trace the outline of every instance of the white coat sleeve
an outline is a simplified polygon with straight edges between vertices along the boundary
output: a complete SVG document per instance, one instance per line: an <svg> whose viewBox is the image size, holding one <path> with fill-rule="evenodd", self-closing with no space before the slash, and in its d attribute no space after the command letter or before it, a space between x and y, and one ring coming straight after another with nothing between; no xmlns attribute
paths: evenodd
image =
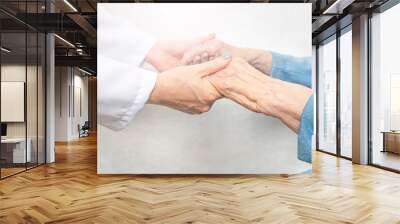
<svg viewBox="0 0 400 224"><path fill-rule="evenodd" d="M142 108L147 101L154 87L157 77L157 73L140 68L149 50L154 44L154 40L121 18L110 8L104 4L100 4L98 10L98 46L97 67L98 73L97 77L98 87L98 123L111 129L116 130L121 130L125 128L133 118L138 111Z"/></svg>

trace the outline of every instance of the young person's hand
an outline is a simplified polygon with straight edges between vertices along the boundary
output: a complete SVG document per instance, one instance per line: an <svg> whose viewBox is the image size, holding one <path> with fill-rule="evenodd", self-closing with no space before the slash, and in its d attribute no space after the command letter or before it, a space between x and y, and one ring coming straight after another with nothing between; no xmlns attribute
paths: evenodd
<svg viewBox="0 0 400 224"><path fill-rule="evenodd" d="M192 39L182 40L163 40L157 41L153 47L151 48L146 57L146 61L153 65L157 70L161 71L161 72L175 67L179 65L185 52L192 48L200 45L207 41L209 41L215 38L215 34L210 34Z"/></svg>
<svg viewBox="0 0 400 224"><path fill-rule="evenodd" d="M181 59L180 64L186 65L202 63L224 54L227 53L234 57L238 57L242 58L254 67L265 74L270 75L271 71L272 61L272 54L268 51L261 50L257 49L237 47L226 43L220 40L213 38L191 48L186 51Z"/></svg>
<svg viewBox="0 0 400 224"><path fill-rule="evenodd" d="M220 57L208 62L196 65L182 66L174 68L159 74L154 88L149 99L148 103L153 104L157 104L167 106L191 114L197 114L209 111L212 105L217 99L221 98L221 96L211 83L205 77L223 69L230 63L230 58L224 58Z"/></svg>

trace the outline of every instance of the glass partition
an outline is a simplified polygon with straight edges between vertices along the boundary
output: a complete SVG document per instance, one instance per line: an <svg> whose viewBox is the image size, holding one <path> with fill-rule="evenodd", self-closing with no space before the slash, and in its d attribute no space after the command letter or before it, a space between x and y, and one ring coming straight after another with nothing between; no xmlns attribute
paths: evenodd
<svg viewBox="0 0 400 224"><path fill-rule="evenodd" d="M26 110L27 116L27 138L26 140L28 145L27 150L31 150L31 161L27 165L28 168L34 167L39 164L39 157L41 157L39 149L39 106L40 108L39 99L39 76L42 71L41 66L41 61L43 57L40 55L44 53L41 48L43 40L39 38L44 38L37 30L31 29L30 30L28 26L27 30L27 80L26 84L27 88L27 97L26 102L27 106ZM26 12L31 13L39 13L43 12L42 5L39 1L32 1L27 3ZM31 21L35 23L39 21ZM38 17L33 17L33 20Z"/></svg>
<svg viewBox="0 0 400 224"><path fill-rule="evenodd" d="M46 40L44 34L32 27L5 14L0 11L0 45L1 49L0 60L0 88L1 92L0 103L1 136L0 153L0 177L1 179L37 166L37 165L45 163L45 86L45 65L46 55L45 48ZM44 1L21 1L5 2L1 1L0 6L9 9L14 9L19 13L29 12L30 13L40 13L44 12Z"/></svg>
<svg viewBox="0 0 400 224"><path fill-rule="evenodd" d="M318 49L318 106L319 119L318 122L318 149L324 151L331 153L336 153L336 39L332 37L332 40L324 44L321 44Z"/></svg>
<svg viewBox="0 0 400 224"><path fill-rule="evenodd" d="M46 92L45 90L46 86L45 81L46 81L45 74L46 56L45 47L46 41L44 33L38 33L38 62L37 69L38 67L37 82L37 139L37 143L38 151L37 149L38 156L37 161L39 165L45 163L46 159L45 142L45 113L46 115L45 108L46 104L45 103L46 95L45 97Z"/></svg>
<svg viewBox="0 0 400 224"><path fill-rule="evenodd" d="M341 155L348 158L352 158L352 37L351 26L350 30L340 36L340 120L341 124L340 139L341 144L340 151Z"/></svg>
<svg viewBox="0 0 400 224"><path fill-rule="evenodd" d="M31 157L32 153L29 149L29 144L27 151L26 136L26 107L25 103L26 95L26 83L27 67L26 63L27 59L26 36L26 32L4 33L1 34L1 44L2 48L1 65L1 105L0 109L1 113L1 118L2 134L1 141L2 177L6 177L25 170L27 162L31 162Z"/></svg>
<svg viewBox="0 0 400 224"><path fill-rule="evenodd" d="M37 49L38 41L38 34L35 32L27 32L27 74L26 87L27 95L26 102L27 124L27 150L30 151L30 156L31 158L27 165L28 168L36 166L38 162L38 153L37 134L38 130L37 121L37 109L38 101L37 103L38 91L37 85L38 73L38 47Z"/></svg>

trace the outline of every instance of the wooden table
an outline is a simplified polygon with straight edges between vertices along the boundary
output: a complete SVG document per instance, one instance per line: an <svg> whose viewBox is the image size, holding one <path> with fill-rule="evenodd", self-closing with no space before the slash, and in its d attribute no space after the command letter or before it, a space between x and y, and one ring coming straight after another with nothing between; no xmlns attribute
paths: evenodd
<svg viewBox="0 0 400 224"><path fill-rule="evenodd" d="M2 148L2 152L1 159L5 160L4 163L21 164L23 164L27 162L31 162L31 155L32 157L31 149L31 145L32 143L30 138L24 139L26 138L4 138L6 139L1 139ZM26 140L28 144L25 143ZM26 148L25 145L27 145L28 146Z"/></svg>
<svg viewBox="0 0 400 224"><path fill-rule="evenodd" d="M384 131L380 133L383 133L383 148L382 152L390 152L398 154L400 154L400 131Z"/></svg>

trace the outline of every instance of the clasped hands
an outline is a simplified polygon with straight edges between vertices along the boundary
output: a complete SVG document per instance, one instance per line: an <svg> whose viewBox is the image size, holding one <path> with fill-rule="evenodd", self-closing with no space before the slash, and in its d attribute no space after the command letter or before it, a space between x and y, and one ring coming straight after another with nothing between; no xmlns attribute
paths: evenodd
<svg viewBox="0 0 400 224"><path fill-rule="evenodd" d="M191 114L197 114L209 111L215 101L223 97L230 99L250 110L259 113L278 118L296 133L299 127L300 118L305 102L312 93L302 86L275 79L270 76L272 61L272 55L267 51L232 46L216 39L214 34L190 40L176 41L160 41L156 43L147 55L146 60L154 66L161 72L158 76L155 86L147 103L167 106Z"/></svg>

